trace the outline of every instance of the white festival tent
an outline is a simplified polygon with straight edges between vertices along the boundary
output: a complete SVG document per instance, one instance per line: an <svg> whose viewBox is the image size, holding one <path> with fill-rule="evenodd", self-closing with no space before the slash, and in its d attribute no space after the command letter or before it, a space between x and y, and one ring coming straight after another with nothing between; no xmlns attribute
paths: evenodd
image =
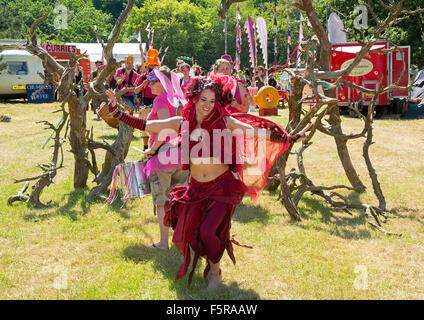
<svg viewBox="0 0 424 320"><path fill-rule="evenodd" d="M114 58L118 61L123 61L128 56L134 56L134 66L141 63L141 59L139 47L139 43L115 43L113 50L113 54ZM81 53L86 53L88 56L91 63L91 70L95 70L95 61L102 60L102 48L101 44L97 43L65 43L68 45L74 45L81 50ZM145 43L142 44L144 53L145 55L147 52Z"/></svg>

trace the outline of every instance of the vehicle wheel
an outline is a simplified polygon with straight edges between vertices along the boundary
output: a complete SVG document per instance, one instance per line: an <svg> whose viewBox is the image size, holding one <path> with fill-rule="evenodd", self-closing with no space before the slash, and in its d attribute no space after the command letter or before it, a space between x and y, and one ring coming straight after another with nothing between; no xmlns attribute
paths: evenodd
<svg viewBox="0 0 424 320"><path fill-rule="evenodd" d="M394 109L394 113L397 114L402 114L403 112L404 105L404 101L400 100L399 100L395 102Z"/></svg>

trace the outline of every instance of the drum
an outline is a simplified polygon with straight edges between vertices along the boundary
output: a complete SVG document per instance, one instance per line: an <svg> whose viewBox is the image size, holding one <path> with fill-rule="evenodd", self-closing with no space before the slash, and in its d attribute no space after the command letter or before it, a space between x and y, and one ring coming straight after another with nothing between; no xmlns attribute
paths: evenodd
<svg viewBox="0 0 424 320"><path fill-rule="evenodd" d="M271 86L263 86L254 97L255 104L262 108L267 109L271 109L277 107L279 103L279 95L277 89Z"/></svg>
<svg viewBox="0 0 424 320"><path fill-rule="evenodd" d="M148 160L140 160L134 162L122 163L117 166L116 167L113 175L111 192L106 202L110 205L115 200L117 193L118 188L121 192L121 199L124 203L131 199L138 198L142 198L150 193L150 183L146 176L144 172L144 168Z"/></svg>
<svg viewBox="0 0 424 320"><path fill-rule="evenodd" d="M108 108L108 104L106 103L104 103L102 107L101 105L96 111L97 114L110 126L114 128L118 128L119 124L119 120L115 118L109 113Z"/></svg>

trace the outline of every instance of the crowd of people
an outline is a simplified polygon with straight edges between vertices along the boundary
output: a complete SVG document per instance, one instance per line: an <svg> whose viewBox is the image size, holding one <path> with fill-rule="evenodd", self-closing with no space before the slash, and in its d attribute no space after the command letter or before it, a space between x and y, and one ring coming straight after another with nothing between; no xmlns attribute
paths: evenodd
<svg viewBox="0 0 424 320"><path fill-rule="evenodd" d="M235 209L246 193L255 199L265 186L269 171L277 157L287 150L290 144L303 138L304 131L295 136L290 136L278 125L268 120L248 113L252 99L246 87L250 84L233 74L233 62L230 56L224 55L216 61L207 75L199 66L194 68L184 61L178 60L175 70L160 64L157 51L151 48L142 62L134 68L132 56L127 58L124 66L107 80L108 110L112 116L132 127L148 133L149 137L143 154L148 158L149 178L152 198L159 225L160 240L150 245L151 249L169 250L169 227L174 230L172 240L184 257L175 279L182 277L187 273L191 258L190 251L194 252L193 266L188 278L190 284L199 257L205 258L207 263L204 275L209 280L208 289L216 289L221 283L220 260L226 250L234 264L235 260L232 244L241 245L230 235L231 219ZM260 67L248 81L254 81L258 87L265 85L265 69ZM127 109L118 108L116 93L125 87L130 90L120 99ZM164 154L171 154L173 149L177 161L162 162L160 156ZM102 61L96 61L96 69L89 79L94 81L102 69ZM136 116L126 110L150 110L140 116ZM255 164L243 160L250 159L252 155L259 158ZM258 170L255 174L251 173L252 168ZM141 57L145 56L140 45ZM217 129L221 134L215 137ZM245 147L237 148L240 143Z"/></svg>

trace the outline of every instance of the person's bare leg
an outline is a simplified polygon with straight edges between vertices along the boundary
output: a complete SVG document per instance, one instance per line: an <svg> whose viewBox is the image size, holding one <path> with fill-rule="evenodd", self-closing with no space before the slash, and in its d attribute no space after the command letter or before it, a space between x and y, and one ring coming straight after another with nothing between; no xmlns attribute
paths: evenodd
<svg viewBox="0 0 424 320"><path fill-rule="evenodd" d="M159 224L160 232L160 242L156 243L151 246L153 248L165 249L169 249L169 227L165 226L163 221L165 214L164 206L159 206L158 204L157 209L157 215Z"/></svg>
<svg viewBox="0 0 424 320"><path fill-rule="evenodd" d="M209 281L208 286L208 290L213 290L217 288L222 282L222 278L220 272L220 267L219 261L217 264L213 264L209 259L210 269L208 277Z"/></svg>

